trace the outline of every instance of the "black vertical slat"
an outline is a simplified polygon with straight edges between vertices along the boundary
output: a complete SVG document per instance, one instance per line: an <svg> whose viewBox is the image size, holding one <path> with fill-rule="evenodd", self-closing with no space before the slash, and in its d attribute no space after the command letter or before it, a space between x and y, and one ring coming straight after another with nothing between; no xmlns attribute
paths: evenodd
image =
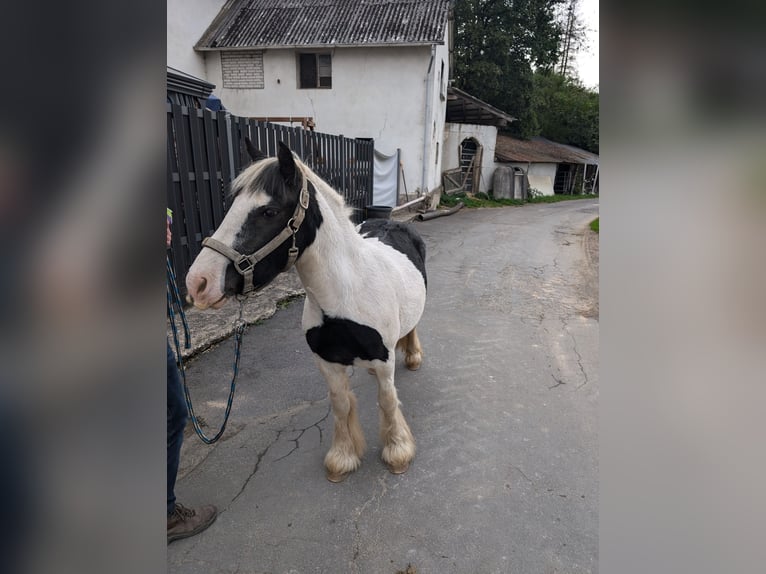
<svg viewBox="0 0 766 574"><path fill-rule="evenodd" d="M258 126L259 142L259 148L264 154L268 155L267 137L267 129L265 123L259 122Z"/></svg>
<svg viewBox="0 0 766 574"><path fill-rule="evenodd" d="M258 125L257 121L253 119L248 119L248 128L249 136L254 146L259 150L258 137ZM248 162L252 161L248 154Z"/></svg>
<svg viewBox="0 0 766 574"><path fill-rule="evenodd" d="M332 186L340 191L338 172L339 149L338 144L338 137L328 136L328 140L330 145L329 153L332 163Z"/></svg>
<svg viewBox="0 0 766 574"><path fill-rule="evenodd" d="M348 158L346 142L342 135L339 139L340 147L340 163L341 169L340 176L341 188L343 191L344 197L348 198L347 171L348 162Z"/></svg>
<svg viewBox="0 0 766 574"><path fill-rule="evenodd" d="M218 140L220 143L220 159L221 165L224 205L224 212L228 210L228 194L225 192L230 189L230 185L233 179L233 175L229 159L230 155L231 143L227 134L227 126L226 113L220 110L216 115L218 135Z"/></svg>
<svg viewBox="0 0 766 574"><path fill-rule="evenodd" d="M317 138L315 132L311 131L307 131L308 143L308 152L311 158L311 167L316 171L317 165L318 167L317 156L318 151L317 144Z"/></svg>
<svg viewBox="0 0 766 574"><path fill-rule="evenodd" d="M301 127L296 129L296 143L300 156L304 162L308 164L305 151L306 149L305 142L306 144L306 139L305 135L306 131Z"/></svg>
<svg viewBox="0 0 766 574"><path fill-rule="evenodd" d="M234 161L234 170L233 175L234 179L241 171L242 167L242 147L244 144L242 137L242 118L234 116L232 116L232 141L231 143Z"/></svg>
<svg viewBox="0 0 766 574"><path fill-rule="evenodd" d="M322 138L322 146L323 168L326 180L330 185L334 187L333 174L333 155L331 147L331 141L329 135L323 133Z"/></svg>
<svg viewBox="0 0 766 574"><path fill-rule="evenodd" d="M351 140L345 138L343 139L344 159L344 186L348 197L354 197L352 180L353 178L353 156L351 144Z"/></svg>
<svg viewBox="0 0 766 574"><path fill-rule="evenodd" d="M279 125L279 141L284 144L289 148L291 148L289 134L287 129L284 125Z"/></svg>
<svg viewBox="0 0 766 574"><path fill-rule="evenodd" d="M276 153L274 131L270 123L265 126L266 146L265 150L266 155L270 157L275 157Z"/></svg>
<svg viewBox="0 0 766 574"><path fill-rule="evenodd" d="M172 240L170 250L170 254L171 264L176 277L180 277L179 271L185 272L186 264L184 257L184 250L180 241L181 233L181 222L183 218L181 216L180 199L178 195L177 187L174 182L174 175L176 167L175 157L175 144L174 131L172 125L172 116L170 110L166 113L167 119L167 164L166 197L167 205L173 212L174 216L171 226ZM185 296L185 286L184 282L179 282L179 286L182 296Z"/></svg>
<svg viewBox="0 0 766 574"><path fill-rule="evenodd" d="M317 159L319 172L323 179L329 183L330 183L330 179L327 172L327 158L325 148L325 134L319 132L316 137L317 152L319 157Z"/></svg>
<svg viewBox="0 0 766 574"><path fill-rule="evenodd" d="M215 116L208 110L204 110L203 122L208 169L209 186L211 197L211 204L214 229L217 228L223 220L224 211L224 207L221 184L219 177L219 165L216 147L216 127L214 123Z"/></svg>
<svg viewBox="0 0 766 574"><path fill-rule="evenodd" d="M369 164L368 165L368 195L367 200L368 204L372 204L374 195L374 139L368 143ZM397 153L397 164L396 168L397 174L397 196L394 203L398 204L398 173L399 171L398 162L399 157Z"/></svg>
<svg viewBox="0 0 766 574"><path fill-rule="evenodd" d="M283 125L279 125L279 140L289 148L292 149L289 134L289 130Z"/></svg>
<svg viewBox="0 0 766 574"><path fill-rule="evenodd" d="M327 134L320 134L320 140L322 163L322 169L323 177L330 186L334 185L332 180L331 167L331 155L329 147L329 139Z"/></svg>
<svg viewBox="0 0 766 574"><path fill-rule="evenodd" d="M204 149L204 135L202 121L202 110L189 108L189 119L193 165L195 180L194 186L197 198L199 209L201 239L212 234L215 228L213 221L210 188L209 183L205 181L203 156L205 152Z"/></svg>
<svg viewBox="0 0 766 574"><path fill-rule="evenodd" d="M185 227L185 237L181 236L181 242L185 241L188 249L190 261L197 257L200 249L199 243L197 239L199 234L198 211L195 194L190 181L191 154L190 143L185 125L188 114L184 116L183 107L174 104L172 109L174 123L176 128L179 175L183 208L183 215ZM182 214L176 212L175 218Z"/></svg>

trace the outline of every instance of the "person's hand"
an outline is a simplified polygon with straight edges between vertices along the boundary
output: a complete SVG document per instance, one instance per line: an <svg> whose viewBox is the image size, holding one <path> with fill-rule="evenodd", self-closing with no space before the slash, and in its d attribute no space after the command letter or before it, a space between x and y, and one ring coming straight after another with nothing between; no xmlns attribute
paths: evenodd
<svg viewBox="0 0 766 574"><path fill-rule="evenodd" d="M169 249L171 245L172 234L170 226L170 222L166 220L167 227L166 240L166 244Z"/></svg>

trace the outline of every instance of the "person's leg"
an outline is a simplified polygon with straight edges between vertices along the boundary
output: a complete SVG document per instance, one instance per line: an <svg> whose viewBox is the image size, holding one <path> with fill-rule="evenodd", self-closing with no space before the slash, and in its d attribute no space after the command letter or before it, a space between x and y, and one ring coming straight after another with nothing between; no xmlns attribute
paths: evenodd
<svg viewBox="0 0 766 574"><path fill-rule="evenodd" d="M176 502L175 491L175 485L179 464L184 430L188 416L181 378L174 355L168 342L167 347L167 538L168 542L195 535L209 527L215 520L217 516L217 508L211 504L194 509L185 507Z"/></svg>
<svg viewBox="0 0 766 574"><path fill-rule="evenodd" d="M167 347L167 513L169 517L175 509L175 485L180 459L180 452L183 441L183 434L187 419L187 411L180 374L177 366L175 357L168 342Z"/></svg>

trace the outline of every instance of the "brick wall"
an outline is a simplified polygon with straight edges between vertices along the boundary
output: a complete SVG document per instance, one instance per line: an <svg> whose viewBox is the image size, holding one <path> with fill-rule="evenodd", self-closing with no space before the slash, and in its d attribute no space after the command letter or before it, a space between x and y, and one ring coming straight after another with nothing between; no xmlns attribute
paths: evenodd
<svg viewBox="0 0 766 574"><path fill-rule="evenodd" d="M221 58L223 82L223 87L228 88L239 88L260 89L264 89L263 55L263 51L222 51Z"/></svg>

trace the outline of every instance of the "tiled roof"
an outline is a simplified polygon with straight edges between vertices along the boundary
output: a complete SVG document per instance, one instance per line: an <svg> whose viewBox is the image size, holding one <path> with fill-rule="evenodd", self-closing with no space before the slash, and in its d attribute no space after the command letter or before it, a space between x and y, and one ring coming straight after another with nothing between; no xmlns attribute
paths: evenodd
<svg viewBox="0 0 766 574"><path fill-rule="evenodd" d="M375 46L443 43L450 0L228 0L194 48L203 49L333 46Z"/></svg>
<svg viewBox="0 0 766 574"><path fill-rule="evenodd" d="M536 137L529 140L522 140L506 135L498 134L496 142L495 155L497 160L503 162L532 162L557 163L598 164L600 159L598 155L576 147L559 143L540 137Z"/></svg>

